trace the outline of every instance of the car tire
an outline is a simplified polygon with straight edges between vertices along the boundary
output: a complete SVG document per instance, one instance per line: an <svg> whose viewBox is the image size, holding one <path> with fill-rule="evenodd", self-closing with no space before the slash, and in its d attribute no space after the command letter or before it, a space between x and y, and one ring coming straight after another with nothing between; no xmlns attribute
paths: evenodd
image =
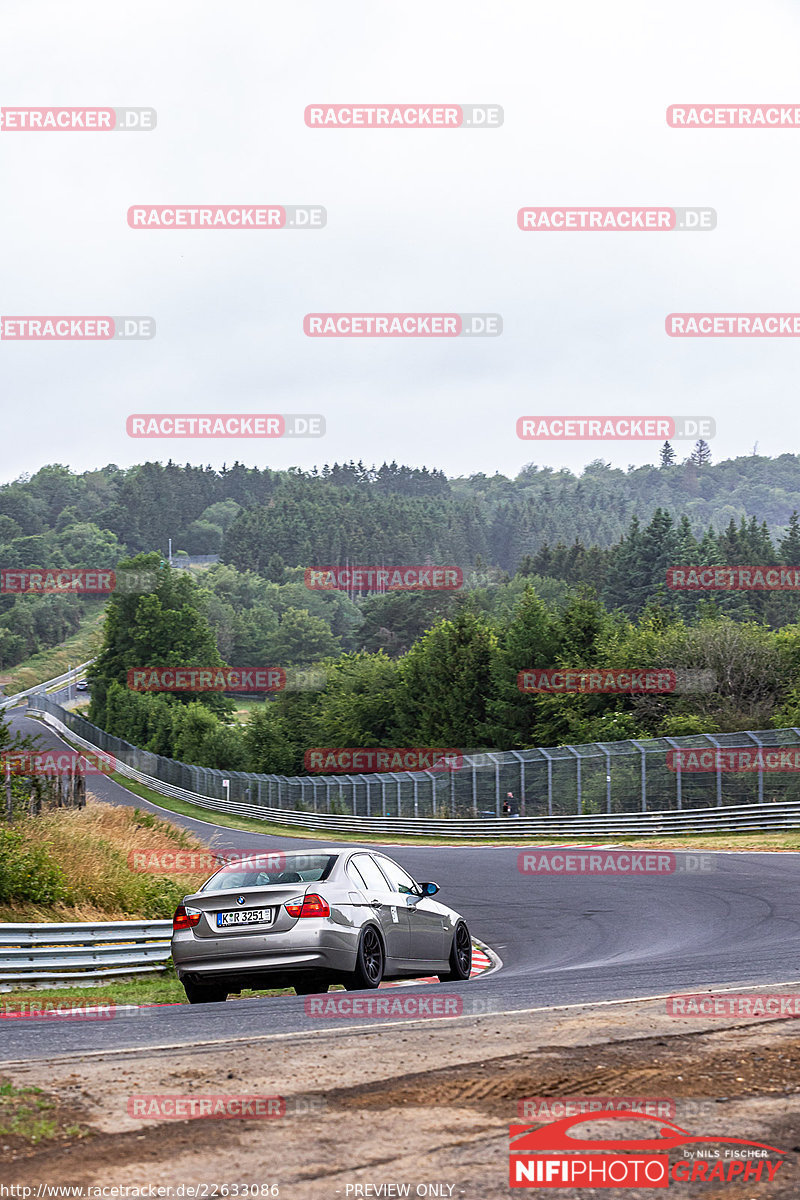
<svg viewBox="0 0 800 1200"><path fill-rule="evenodd" d="M472 963L472 943L468 928L465 922L459 921L455 929L449 957L450 968L448 972L439 974L440 981L462 981L470 978Z"/></svg>
<svg viewBox="0 0 800 1200"><path fill-rule="evenodd" d="M293 985L295 991L298 996L327 993L331 983L312 979L299 980Z"/></svg>
<svg viewBox="0 0 800 1200"><path fill-rule="evenodd" d="M226 1001L229 993L220 986L195 984L187 981L183 983L187 999L190 1004L211 1003L217 1003Z"/></svg>
<svg viewBox="0 0 800 1200"><path fill-rule="evenodd" d="M355 970L344 978L345 990L372 990L378 987L383 977L385 962L383 946L380 936L374 926L368 925L362 931L359 941Z"/></svg>

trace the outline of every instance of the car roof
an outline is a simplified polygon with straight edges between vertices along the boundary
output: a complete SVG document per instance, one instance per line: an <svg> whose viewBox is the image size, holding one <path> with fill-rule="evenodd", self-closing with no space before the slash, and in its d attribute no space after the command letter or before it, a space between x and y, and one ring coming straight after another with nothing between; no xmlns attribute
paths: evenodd
<svg viewBox="0 0 800 1200"><path fill-rule="evenodd" d="M268 851L272 854L282 854L287 857L294 856L305 856L315 854L326 855L324 854L339 855L353 853L374 853L384 855L382 851L375 850L371 847L355 845L355 846L320 847L301 850L290 850L286 851L274 850ZM253 849L254 854L268 852L263 850Z"/></svg>

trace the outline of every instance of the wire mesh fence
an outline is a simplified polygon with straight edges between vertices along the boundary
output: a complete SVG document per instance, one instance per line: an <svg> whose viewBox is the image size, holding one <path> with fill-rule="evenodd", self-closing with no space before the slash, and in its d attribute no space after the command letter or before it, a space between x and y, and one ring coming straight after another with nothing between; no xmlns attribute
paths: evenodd
<svg viewBox="0 0 800 1200"><path fill-rule="evenodd" d="M217 770L179 762L126 743L64 708L41 692L28 699L29 708L54 716L79 737L145 775L208 798L288 811L346 816L451 819L582 816L681 811L717 807L800 801L800 730L790 729L636 740L511 751L478 751L464 754L453 769L296 777ZM714 754L712 769L685 770L675 752L695 750ZM752 753L747 770L731 771L726 764L724 752L747 747ZM798 747L798 754L783 756L798 765L772 768L768 760L782 757L767 752Z"/></svg>

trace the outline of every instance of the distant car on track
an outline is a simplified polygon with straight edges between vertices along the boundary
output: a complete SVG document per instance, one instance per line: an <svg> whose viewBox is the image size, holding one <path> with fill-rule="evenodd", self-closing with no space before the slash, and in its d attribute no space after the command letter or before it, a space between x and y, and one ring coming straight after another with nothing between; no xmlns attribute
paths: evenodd
<svg viewBox="0 0 800 1200"><path fill-rule="evenodd" d="M177 908L173 920L172 953L176 970L190 1003L217 1002L245 988L293 987L298 995L326 992L332 983L342 983L348 990L377 988L382 980L437 974L441 980L467 980L471 973L472 945L468 926L460 914L432 899L439 887L433 882L417 883L403 868L383 854L357 847L286 853L272 857L280 860L274 870L256 860L225 865Z"/></svg>
<svg viewBox="0 0 800 1200"><path fill-rule="evenodd" d="M89 691L89 686L88 681L82 680L77 682L76 687L76 691Z"/></svg>

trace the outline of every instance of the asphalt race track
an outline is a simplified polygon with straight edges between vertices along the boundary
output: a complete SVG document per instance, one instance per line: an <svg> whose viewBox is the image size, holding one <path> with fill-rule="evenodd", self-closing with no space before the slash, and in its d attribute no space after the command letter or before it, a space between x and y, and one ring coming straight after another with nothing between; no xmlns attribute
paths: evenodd
<svg viewBox="0 0 800 1200"><path fill-rule="evenodd" d="M425 995L457 992L464 997L464 1014L497 1013L760 984L791 983L800 979L800 856L792 853L711 854L710 870L689 870L698 855L678 854L677 872L671 875L607 877L521 874L516 866L521 847L386 847L417 878L439 882L443 901L465 915L473 935L493 948L502 959L503 968L466 984L428 985ZM0 1060L38 1059L71 1052L187 1045L273 1035L313 1035L326 1028L347 1029L348 1020L307 1018L301 996L230 1000L224 1005L163 1007L108 1021L0 1021ZM166 816L219 847L298 848L328 844L310 839L261 837L166 812ZM91 782L99 799L163 812L101 776ZM16 710L8 715L12 728L40 734L45 745L62 744L52 731ZM351 1026L363 1032L371 1023L360 1019Z"/></svg>

